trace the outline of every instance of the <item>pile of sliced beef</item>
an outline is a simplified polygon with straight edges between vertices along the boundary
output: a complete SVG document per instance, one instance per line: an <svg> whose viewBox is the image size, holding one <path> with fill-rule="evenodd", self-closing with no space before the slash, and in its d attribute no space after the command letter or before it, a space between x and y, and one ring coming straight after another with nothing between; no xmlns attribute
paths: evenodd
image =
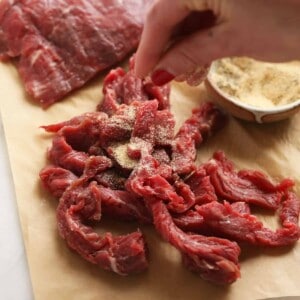
<svg viewBox="0 0 300 300"><path fill-rule="evenodd" d="M26 90L28 94L45 108L57 101L62 99L65 95L82 86L97 73L119 62L137 47L141 34L144 15L151 0L67 0L1 0L0 5L0 60L14 59Z"/></svg>
<svg viewBox="0 0 300 300"><path fill-rule="evenodd" d="M244 170L238 171L222 151L215 152L209 161L196 165L196 150L203 142L226 124L226 116L211 103L205 103L195 109L176 134L174 130L175 120L169 109L170 86L160 87L154 86L149 79L140 80L133 75L133 61L127 74L121 67L111 71L104 80L104 99L94 112L86 113L59 124L43 126L46 131L54 134L52 145L48 151L49 165L39 172L43 186L58 199L57 218L59 233L69 246L89 262L122 275L143 272L148 266L145 237L140 230L125 235L117 236L107 233L101 236L93 230L91 224L100 221L102 214L118 220L135 221L145 224L152 224L163 239L180 251L184 266L204 279L219 284L230 284L240 277L239 253L241 243L274 247L292 245L299 239L298 221L300 206L299 200L292 190L293 182L290 178L274 184L265 174L258 171ZM255 205L278 214L282 227L274 231L266 227L250 212Z"/></svg>

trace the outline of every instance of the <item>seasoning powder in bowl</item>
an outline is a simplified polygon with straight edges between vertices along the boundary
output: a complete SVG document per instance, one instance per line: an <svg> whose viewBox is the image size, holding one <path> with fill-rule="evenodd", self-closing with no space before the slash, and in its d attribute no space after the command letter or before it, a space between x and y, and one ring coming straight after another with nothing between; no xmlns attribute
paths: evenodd
<svg viewBox="0 0 300 300"><path fill-rule="evenodd" d="M295 61L287 63L271 63L258 61L247 57L235 57L231 58L225 58L215 61L212 65L207 79L209 90L213 89L215 94L230 101L232 105L225 107L236 116L249 120L253 119L259 122L267 122L279 120L287 117L296 112L300 105L300 61ZM226 104L223 98L220 104Z"/></svg>

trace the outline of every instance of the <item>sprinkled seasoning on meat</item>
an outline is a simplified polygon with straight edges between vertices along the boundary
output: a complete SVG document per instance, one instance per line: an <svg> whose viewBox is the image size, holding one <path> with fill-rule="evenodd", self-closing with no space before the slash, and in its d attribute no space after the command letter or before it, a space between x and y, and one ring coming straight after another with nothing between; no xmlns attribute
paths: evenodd
<svg viewBox="0 0 300 300"><path fill-rule="evenodd" d="M135 60L131 59L128 72L120 68L110 71L104 81L104 97L96 112L86 113L61 123L42 126L47 132L54 134L52 145L48 151L49 164L40 173L40 178L46 190L59 200L57 211L57 221L60 234L70 247L88 261L104 269L123 275L142 272L148 265L145 237L138 231L114 238L109 232L100 237L89 224L100 221L102 214L120 221L134 221L139 224L152 224L162 238L181 252L184 266L204 279L219 284L229 284L240 278L240 267L238 259L240 253L239 242L246 242L254 245L274 247L293 245L299 238L299 222L300 200L292 190L294 182L287 178L278 183L274 182L265 174L256 170L238 170L222 151L217 151L210 160L199 165L195 163L197 147L205 147L205 139L209 138L226 124L226 117L213 103L202 103L181 126L178 132L174 133L175 119L169 109L169 86L156 87L148 79L142 80L134 77L132 70ZM259 219L251 213L252 206L260 206L274 213L278 212L281 227L273 231L265 227Z"/></svg>

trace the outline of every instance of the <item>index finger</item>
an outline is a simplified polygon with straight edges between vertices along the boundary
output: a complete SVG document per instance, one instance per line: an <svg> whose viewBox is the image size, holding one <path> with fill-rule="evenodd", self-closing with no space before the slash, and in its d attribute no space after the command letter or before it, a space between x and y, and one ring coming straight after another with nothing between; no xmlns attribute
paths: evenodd
<svg viewBox="0 0 300 300"><path fill-rule="evenodd" d="M175 26L183 20L189 13L189 9L184 6L180 0L170 1L172 0L156 0L150 8L147 15L140 43L136 53L135 62L135 72L137 76L143 78L150 72L159 60L166 47L167 46Z"/></svg>

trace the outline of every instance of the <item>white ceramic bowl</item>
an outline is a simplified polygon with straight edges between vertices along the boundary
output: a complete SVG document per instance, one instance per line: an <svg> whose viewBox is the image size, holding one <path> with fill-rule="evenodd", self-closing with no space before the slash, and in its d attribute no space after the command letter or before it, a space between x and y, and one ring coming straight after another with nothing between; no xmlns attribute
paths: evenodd
<svg viewBox="0 0 300 300"><path fill-rule="evenodd" d="M249 121L253 121L259 123L267 123L282 120L288 118L296 113L300 110L300 99L286 105L278 106L270 108L266 108L254 106L245 103L223 92L217 85L214 81L212 75L214 71L214 63L212 63L211 67L205 82L206 87L211 98L215 102L221 106L231 114L236 117L242 119Z"/></svg>

